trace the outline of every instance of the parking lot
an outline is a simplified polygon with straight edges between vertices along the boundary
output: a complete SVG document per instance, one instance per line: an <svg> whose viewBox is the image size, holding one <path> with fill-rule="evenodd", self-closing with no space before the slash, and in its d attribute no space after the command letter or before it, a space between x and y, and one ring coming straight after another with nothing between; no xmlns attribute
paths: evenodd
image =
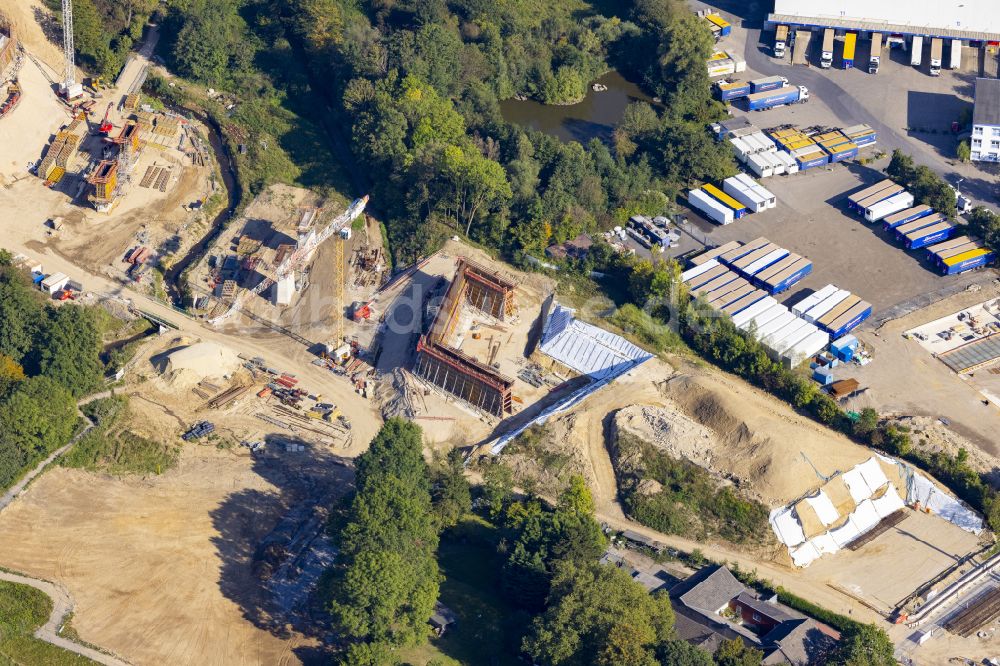
<svg viewBox="0 0 1000 666"><path fill-rule="evenodd" d="M813 261L813 272L780 297L789 305L831 282L852 292L874 305L872 322L878 321L890 310L904 309L910 304L917 308L931 296L963 289L970 283L970 275L943 276L926 261L926 250L907 251L883 231L880 224L868 225L858 216L846 210L846 195L885 177L875 169L886 165L884 160L872 166L839 164L791 175L767 178L761 183L776 195L777 208L744 217L727 226L718 226L700 217L690 216L693 226L706 235L714 246L733 240L745 242L763 236L788 250Z"/></svg>

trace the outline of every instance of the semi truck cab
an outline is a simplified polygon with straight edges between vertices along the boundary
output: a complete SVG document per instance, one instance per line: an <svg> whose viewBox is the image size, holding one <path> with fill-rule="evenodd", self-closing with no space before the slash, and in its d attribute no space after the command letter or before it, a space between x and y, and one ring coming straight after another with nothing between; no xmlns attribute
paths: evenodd
<svg viewBox="0 0 1000 666"><path fill-rule="evenodd" d="M828 68L832 67L833 57L834 31L831 27L824 30L824 37L822 46L821 65L822 68Z"/></svg>
<svg viewBox="0 0 1000 666"><path fill-rule="evenodd" d="M776 29L774 48L774 56L777 58L784 58L789 29L787 25L778 25Z"/></svg>
<svg viewBox="0 0 1000 666"><path fill-rule="evenodd" d="M872 34L868 70L870 74L877 74L880 66L880 60L882 48L882 34L876 32Z"/></svg>

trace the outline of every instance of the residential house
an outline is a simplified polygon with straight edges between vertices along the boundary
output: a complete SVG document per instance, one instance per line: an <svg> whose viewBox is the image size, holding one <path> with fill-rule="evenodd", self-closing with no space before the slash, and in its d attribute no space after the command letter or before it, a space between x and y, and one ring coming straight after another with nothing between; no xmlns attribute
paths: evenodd
<svg viewBox="0 0 1000 666"><path fill-rule="evenodd" d="M990 78L977 78L975 84L973 121L971 139L971 160L994 162L1000 161L1000 79Z"/></svg>

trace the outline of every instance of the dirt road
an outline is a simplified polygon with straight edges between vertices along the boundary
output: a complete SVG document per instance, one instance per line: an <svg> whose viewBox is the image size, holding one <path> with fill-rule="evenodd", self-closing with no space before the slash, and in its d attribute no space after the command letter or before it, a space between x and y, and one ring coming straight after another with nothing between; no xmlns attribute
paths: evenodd
<svg viewBox="0 0 1000 666"><path fill-rule="evenodd" d="M73 600L68 591L60 585L30 578L11 573L0 571L0 580L11 582L32 587L41 591L51 598L53 602L53 609L47 622L35 631L34 636L39 639L90 659L98 663L108 666L128 666L128 662L121 660L114 656L86 647L60 636L59 631L64 619L74 608Z"/></svg>

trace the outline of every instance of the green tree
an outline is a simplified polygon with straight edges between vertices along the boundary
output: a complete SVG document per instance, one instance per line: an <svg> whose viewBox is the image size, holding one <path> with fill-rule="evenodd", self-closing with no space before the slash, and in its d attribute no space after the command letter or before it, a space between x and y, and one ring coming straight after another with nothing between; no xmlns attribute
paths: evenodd
<svg viewBox="0 0 1000 666"><path fill-rule="evenodd" d="M427 623L438 595L439 575L436 557L438 534L432 507L427 466L422 455L421 430L411 422L396 418L387 421L356 465L356 492L343 527L338 536L340 548L332 586L331 612L339 632L356 645L347 654L355 659L381 654L381 645L406 645L427 640Z"/></svg>
<svg viewBox="0 0 1000 666"><path fill-rule="evenodd" d="M99 385L103 368L100 358L101 337L94 311L78 305L67 305L57 308L49 307L44 321L37 329L33 348L25 363L26 370L32 375L39 374L52 378L68 389L74 396L79 397L91 391Z"/></svg>
<svg viewBox="0 0 1000 666"><path fill-rule="evenodd" d="M593 498L584 478L579 475L573 475L570 478L568 487L564 490L559 499L559 510L572 515L585 516L592 516L595 509Z"/></svg>
<svg viewBox="0 0 1000 666"><path fill-rule="evenodd" d="M460 449L451 449L444 460L439 462L432 471L432 499L435 513L442 528L452 527L457 524L461 517L471 510L471 492L469 483L465 476L464 458Z"/></svg>
<svg viewBox="0 0 1000 666"><path fill-rule="evenodd" d="M6 400L0 402L0 447L0 488L5 488L19 477L24 468L38 461L69 440L77 421L76 406L71 394L49 377L32 377L19 383Z"/></svg>
<svg viewBox="0 0 1000 666"><path fill-rule="evenodd" d="M894 657L894 647L884 630L870 624L858 624L843 632L841 638L835 651L828 663L844 666L893 666L897 663Z"/></svg>
<svg viewBox="0 0 1000 666"><path fill-rule="evenodd" d="M489 514L492 519L497 519L508 506L513 495L514 481L512 470L497 458L490 458L484 465L482 472L483 483L481 487L482 499Z"/></svg>
<svg viewBox="0 0 1000 666"><path fill-rule="evenodd" d="M968 163L971 159L971 148L968 140L963 140L958 143L956 147L956 157L963 163Z"/></svg>
<svg viewBox="0 0 1000 666"><path fill-rule="evenodd" d="M500 164L477 153L469 153L455 146L449 146L443 151L440 169L448 192L447 207L453 211L457 224L464 225L466 236L470 233L472 225L479 214L503 205L513 196L504 171Z"/></svg>
<svg viewBox="0 0 1000 666"><path fill-rule="evenodd" d="M734 639L723 641L716 650L714 657L717 666L760 666L763 658L763 652L754 648L749 647L741 638L734 638Z"/></svg>
<svg viewBox="0 0 1000 666"><path fill-rule="evenodd" d="M886 169L886 173L893 179L900 183L909 184L916 177L916 166L912 158L896 148L892 154L891 160L889 165Z"/></svg>
<svg viewBox="0 0 1000 666"><path fill-rule="evenodd" d="M0 265L0 353L11 358L14 362L21 364L32 346L36 328L41 318L42 307L36 294L32 293L24 275L10 265Z"/></svg>
<svg viewBox="0 0 1000 666"><path fill-rule="evenodd" d="M713 666L714 662L711 653L685 641L674 639L666 642L658 651L659 663L663 666Z"/></svg>
<svg viewBox="0 0 1000 666"><path fill-rule="evenodd" d="M560 565L553 580L546 611L534 621L522 647L538 663L548 665L575 664L635 664L655 666L657 649L672 638L674 615L668 597L663 594L650 594L623 571L591 561L577 564L565 563Z"/></svg>
<svg viewBox="0 0 1000 666"><path fill-rule="evenodd" d="M3 399L17 384L25 379L23 368L8 356L0 353L0 399Z"/></svg>

